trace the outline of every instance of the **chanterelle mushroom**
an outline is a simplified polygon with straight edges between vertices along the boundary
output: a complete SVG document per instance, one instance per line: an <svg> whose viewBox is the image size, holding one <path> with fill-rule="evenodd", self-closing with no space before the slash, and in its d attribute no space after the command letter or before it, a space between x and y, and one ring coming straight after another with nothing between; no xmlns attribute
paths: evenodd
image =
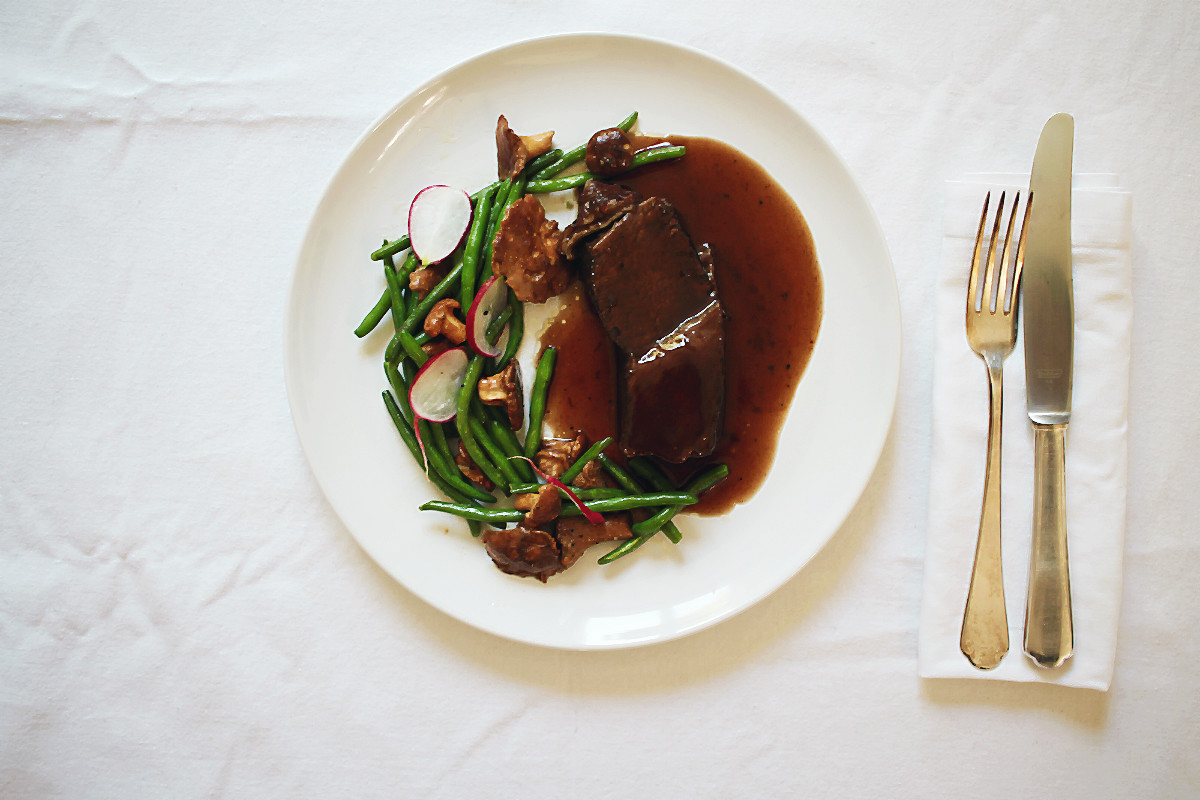
<svg viewBox="0 0 1200 800"><path fill-rule="evenodd" d="M569 466L575 462L588 447L588 440L585 434L581 433L573 439L548 439L543 442L542 448L537 451L535 458L538 469L546 474L557 478L563 474Z"/></svg>
<svg viewBox="0 0 1200 800"><path fill-rule="evenodd" d="M563 292L569 284L571 278L566 261L560 250L562 234L554 220L547 219L541 203L532 195L527 195L508 206L493 242L492 268L494 273L505 278L516 297L523 302L541 303Z"/></svg>
<svg viewBox="0 0 1200 800"><path fill-rule="evenodd" d="M462 344L466 339L466 324L456 316L454 311L460 308L459 302L451 298L445 298L437 302L431 309L424 321L423 328L424 332L432 337L443 335L454 344Z"/></svg>
<svg viewBox="0 0 1200 800"><path fill-rule="evenodd" d="M423 299L428 293L432 289L441 281L442 277L437 269L430 267L421 267L413 271L409 276L409 287L416 295L419 299Z"/></svg>
<svg viewBox="0 0 1200 800"><path fill-rule="evenodd" d="M517 510L526 511L524 525L531 527L540 527L558 517L561 507L562 501L557 488L549 483L541 486L536 494L519 494L514 496L513 501L514 506Z"/></svg>
<svg viewBox="0 0 1200 800"><path fill-rule="evenodd" d="M490 405L502 406L506 411L511 429L515 431L520 429L523 422L523 392L520 374L513 360L502 371L492 376L481 379L478 383L478 393L481 401Z"/></svg>
<svg viewBox="0 0 1200 800"><path fill-rule="evenodd" d="M498 119L496 134L498 165L498 175L501 180L511 179L520 174L530 159L549 151L552 147L554 131L548 131L533 135L521 136L511 130L505 116L501 115Z"/></svg>

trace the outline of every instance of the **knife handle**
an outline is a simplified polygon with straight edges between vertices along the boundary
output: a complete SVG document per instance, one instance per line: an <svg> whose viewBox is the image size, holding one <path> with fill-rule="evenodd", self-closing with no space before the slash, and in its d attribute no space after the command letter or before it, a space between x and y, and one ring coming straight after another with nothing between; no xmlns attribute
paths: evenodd
<svg viewBox="0 0 1200 800"><path fill-rule="evenodd" d="M1073 627L1067 545L1065 476L1065 443L1066 423L1054 424L1034 423L1034 501L1031 557L1025 623L1024 650L1035 663L1044 668L1060 667L1073 654Z"/></svg>

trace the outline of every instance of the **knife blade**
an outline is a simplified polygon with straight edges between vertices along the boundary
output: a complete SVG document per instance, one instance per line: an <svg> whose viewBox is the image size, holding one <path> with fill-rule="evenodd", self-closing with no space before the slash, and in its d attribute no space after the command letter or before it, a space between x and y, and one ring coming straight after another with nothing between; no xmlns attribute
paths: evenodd
<svg viewBox="0 0 1200 800"><path fill-rule="evenodd" d="M1071 241L1071 199L1074 121L1069 114L1056 114L1045 125L1036 150L1029 187L1032 205L1022 278L1022 308L1028 415L1034 427L1034 503L1031 557L1025 621L1024 651L1037 665L1047 668L1060 667L1073 653L1073 628L1067 546L1065 474L1066 431L1071 412L1073 352L1073 299Z"/></svg>

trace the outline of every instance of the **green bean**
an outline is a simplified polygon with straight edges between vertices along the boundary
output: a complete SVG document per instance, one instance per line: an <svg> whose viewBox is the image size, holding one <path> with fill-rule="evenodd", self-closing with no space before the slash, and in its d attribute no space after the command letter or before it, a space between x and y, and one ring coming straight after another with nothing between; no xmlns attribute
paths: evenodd
<svg viewBox="0 0 1200 800"><path fill-rule="evenodd" d="M676 505L666 507L656 514L632 526L634 537L624 542L597 560L601 564L608 564L638 549L660 529L670 522L670 517L686 506ZM728 468L724 465L715 465L694 478L687 484L686 491L698 495L727 476Z"/></svg>
<svg viewBox="0 0 1200 800"><path fill-rule="evenodd" d="M512 178L500 182L495 192L487 227L485 231L483 248L479 267L480 277L480 283L492 274L492 259L494 248L494 240L507 205L505 201L513 182Z"/></svg>
<svg viewBox="0 0 1200 800"><path fill-rule="evenodd" d="M407 310L404 297L391 255L383 258L385 279L387 283L393 322L396 332L400 331L407 314Z"/></svg>
<svg viewBox="0 0 1200 800"><path fill-rule="evenodd" d="M455 421L460 440L470 457L491 481L507 495L507 478L489 460L476 439L470 425L472 398L476 397L476 388L483 366L483 357L475 354L469 361L463 385L458 395Z"/></svg>
<svg viewBox="0 0 1200 800"><path fill-rule="evenodd" d="M424 461L420 445L417 440L410 423L405 417L399 406L390 391L385 390L382 395L386 407L397 431L408 448L419 463Z"/></svg>
<svg viewBox="0 0 1200 800"><path fill-rule="evenodd" d="M652 537L653 533L643 535L635 535L598 559L598 563L602 565L608 564L630 553L639 548Z"/></svg>
<svg viewBox="0 0 1200 800"><path fill-rule="evenodd" d="M424 365L429 357L421 347L416 338L404 330L401 330L396 333L394 338L398 340L406 356L412 360L419 367Z"/></svg>
<svg viewBox="0 0 1200 800"><path fill-rule="evenodd" d="M568 151L553 163L537 172L531 179L531 181L545 180L558 174L568 167L584 159L586 152L586 142ZM627 132L631 130L637 119L639 113L635 111L615 126Z"/></svg>
<svg viewBox="0 0 1200 800"><path fill-rule="evenodd" d="M409 248L411 243L408 235L404 235L397 239L385 244L371 254L371 259L375 261L379 261L388 256L392 256Z"/></svg>
<svg viewBox="0 0 1200 800"><path fill-rule="evenodd" d="M582 471L587 464L601 454L613 441L613 437L607 437L590 446L574 463L563 472L559 478L564 484L569 485Z"/></svg>
<svg viewBox="0 0 1200 800"><path fill-rule="evenodd" d="M524 322L523 305L510 287L508 291L508 305L505 309L511 309L511 314L509 338L504 350L496 361L496 371L503 369L513 359L521 344L524 332Z"/></svg>
<svg viewBox="0 0 1200 800"><path fill-rule="evenodd" d="M470 520L475 520L495 524L503 524L520 521L524 516L524 512L513 509L486 509L459 503L431 500L419 506L419 510L426 511L440 511Z"/></svg>
<svg viewBox="0 0 1200 800"><path fill-rule="evenodd" d="M576 188L595 176L589 172L581 172L567 177L529 181L525 188L526 193L539 194L566 190ZM686 154L686 148L681 145L664 145L650 147L637 152L634 156L632 163L626 171L660 161L678 158Z"/></svg>
<svg viewBox="0 0 1200 800"><path fill-rule="evenodd" d="M725 478L729 471L727 465L719 464L706 469L687 483L683 491L697 496ZM683 510L684 505L676 505L671 508L666 508L647 519L633 524L632 529L635 535L648 534L652 535L676 514Z"/></svg>
<svg viewBox="0 0 1200 800"><path fill-rule="evenodd" d="M424 357L424 351L419 348L433 338L423 332L414 335L405 333L407 339L403 339L397 335L393 335L385 350L384 359L396 363L400 361L402 351L415 357L416 351L412 350L414 344ZM418 366L424 363L425 358L419 360Z"/></svg>
<svg viewBox="0 0 1200 800"><path fill-rule="evenodd" d="M389 391L384 390L383 397L386 407L396 429L431 482L451 499L462 504L474 505L474 499L483 494L462 480L452 483L444 479L442 475L435 471L429 471L425 455L421 451L421 446L412 428L405 419L402 408ZM492 495L483 495L487 502L494 502ZM465 486L471 493L459 490Z"/></svg>
<svg viewBox="0 0 1200 800"><path fill-rule="evenodd" d="M432 307L440 300L455 290L460 282L463 268L462 260L458 259L455 265L446 275L409 313L403 324L403 330L410 332L423 325L425 319Z"/></svg>
<svg viewBox="0 0 1200 800"><path fill-rule="evenodd" d="M602 466L617 483L624 489L632 493L640 493L644 491L642 486L619 465L604 453L600 453L597 457Z"/></svg>
<svg viewBox="0 0 1200 800"><path fill-rule="evenodd" d="M533 482L535 474L528 462L524 460L521 444L507 422L494 417L487 422L493 438L505 453L506 458L515 468L523 480L527 482ZM498 407L488 407L495 410L499 411Z"/></svg>
<svg viewBox="0 0 1200 800"><path fill-rule="evenodd" d="M457 490L461 494L478 501L490 504L495 502L495 497L467 480L458 468L446 438L444 429L440 423L432 423L426 420L418 420L424 435L422 437L429 462L433 468L428 474L437 475Z"/></svg>
<svg viewBox="0 0 1200 800"><path fill-rule="evenodd" d="M531 177L541 171L548 166L558 161L563 155L563 151L556 148L539 155L526 163L523 173Z"/></svg>
<svg viewBox="0 0 1200 800"><path fill-rule="evenodd" d="M383 292L375 302L375 306L371 309L354 330L354 335L360 339L378 327L384 316L392 307L392 294L385 285Z"/></svg>
<svg viewBox="0 0 1200 800"><path fill-rule="evenodd" d="M363 319L355 330L355 335L359 338L365 337L375 329L389 310L393 309L391 282L386 271L385 278L388 282L375 305ZM401 268L395 272L397 282L401 287L401 295L403 298L403 288L416 260L415 255L410 252ZM404 313L397 315L393 312L393 319L404 319ZM390 254L384 257L385 265L390 264ZM394 264L390 265L395 269Z"/></svg>
<svg viewBox="0 0 1200 800"><path fill-rule="evenodd" d="M597 499L588 503L589 509L598 513L609 513L668 504L673 505L682 504L686 506L699 502L695 494L687 492L660 492L635 495L625 495L616 497ZM561 515L568 516L582 515L582 511L572 505L563 507Z"/></svg>
<svg viewBox="0 0 1200 800"><path fill-rule="evenodd" d="M470 309L479 285L478 278L478 264L489 219L494 192L485 190L475 203L472 222L468 233L464 252L462 276L460 282L460 302L464 315Z"/></svg>
<svg viewBox="0 0 1200 800"><path fill-rule="evenodd" d="M607 456L602 453L597 457L601 464L619 485L631 492L643 492L644 490L637 480ZM682 538L682 534L673 521L669 520L662 527L664 534L674 543L678 544ZM656 482L651 484L658 490L669 490L675 488L663 477L665 485L660 485Z"/></svg>
<svg viewBox="0 0 1200 800"><path fill-rule="evenodd" d="M552 379L557 352L555 347L547 347L539 358L531 391L529 416L524 448L525 457L533 459L541 445L541 428L545 410L548 388Z"/></svg>
<svg viewBox="0 0 1200 800"><path fill-rule="evenodd" d="M477 441L495 466L503 473L509 485L520 482L521 478L513 464L488 431L482 418L473 414L468 421L469 426Z"/></svg>
<svg viewBox="0 0 1200 800"><path fill-rule="evenodd" d="M402 399L399 409L410 426L413 422L413 412L407 399L408 395L408 383L402 376L393 362L385 360L384 365L385 376L395 396Z"/></svg>
<svg viewBox="0 0 1200 800"><path fill-rule="evenodd" d="M485 335L489 344L494 344L498 338L504 327L512 317L514 313L513 305L509 302L505 306L488 325Z"/></svg>
<svg viewBox="0 0 1200 800"><path fill-rule="evenodd" d="M574 488L570 489L579 499L586 501L590 500L611 499L629 496L633 494L620 487L598 487L586 489ZM544 486L549 485L535 482L513 484L510 488L513 494L527 494L536 493ZM560 497L569 499L566 491L560 488L559 490Z"/></svg>
<svg viewBox="0 0 1200 800"><path fill-rule="evenodd" d="M657 464L645 456L635 456L628 461L630 468L651 486L659 490L673 490L675 486Z"/></svg>
<svg viewBox="0 0 1200 800"><path fill-rule="evenodd" d="M599 513L622 511L649 506L668 504L677 504L692 505L699 499L694 495L683 493L657 493L638 496L628 496L596 500L588 504L590 509ZM473 505L433 500L420 505L418 510L435 510L469 519L474 519L485 522L519 522L524 516L524 512L514 509L485 509ZM572 505L566 505L560 512L560 516L581 516L583 511Z"/></svg>

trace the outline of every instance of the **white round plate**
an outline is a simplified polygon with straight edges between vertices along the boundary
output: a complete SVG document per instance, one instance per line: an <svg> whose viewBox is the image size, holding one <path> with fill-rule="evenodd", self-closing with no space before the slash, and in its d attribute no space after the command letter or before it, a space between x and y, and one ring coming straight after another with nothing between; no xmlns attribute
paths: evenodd
<svg viewBox="0 0 1200 800"><path fill-rule="evenodd" d="M338 171L314 215L293 277L285 333L285 377L295 426L316 478L337 513L365 551L401 584L443 612L487 632L519 641L569 649L617 648L660 642L700 630L746 609L794 576L835 533L857 501L875 467L890 426L898 387L900 352L899 304L889 253L873 211L838 156L801 115L749 76L705 54L663 42L615 35L577 34L538 39L501 48L458 65L417 90L365 134ZM723 140L754 158L793 196L811 228L824 280L824 314L816 348L794 398L771 474L755 497L721 518L681 517L684 540L675 546L659 535L633 555L605 567L596 564L601 546L548 584L501 574L462 521L416 507L437 495L397 436L380 398L386 383L381 364L390 322L361 342L351 333L383 289L382 269L368 257L383 239L404 233L406 207L419 187L443 182L473 191L495 178L494 128L501 112L518 132L556 131L556 142L568 149L637 110L643 132L702 136Z"/></svg>

